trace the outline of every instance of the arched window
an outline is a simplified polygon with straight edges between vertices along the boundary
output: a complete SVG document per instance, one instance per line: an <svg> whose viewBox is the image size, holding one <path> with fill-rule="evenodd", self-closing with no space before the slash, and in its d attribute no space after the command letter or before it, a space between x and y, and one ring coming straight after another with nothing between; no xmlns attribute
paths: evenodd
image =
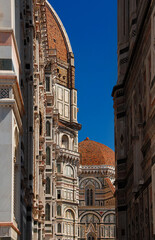
<svg viewBox="0 0 155 240"><path fill-rule="evenodd" d="M93 191L94 190L90 189L90 204L92 207L93 203Z"/></svg>
<svg viewBox="0 0 155 240"><path fill-rule="evenodd" d="M69 140L67 136L65 135L63 135L62 138L62 148L69 149Z"/></svg>
<svg viewBox="0 0 155 240"><path fill-rule="evenodd" d="M57 199L61 199L61 190L57 190Z"/></svg>
<svg viewBox="0 0 155 240"><path fill-rule="evenodd" d="M57 207L57 216L61 216L61 206L59 204Z"/></svg>
<svg viewBox="0 0 155 240"><path fill-rule="evenodd" d="M57 232L60 233L61 233L61 225L62 224L58 223L57 228Z"/></svg>
<svg viewBox="0 0 155 240"><path fill-rule="evenodd" d="M66 176L70 177L74 177L73 170L71 166L67 165L66 168Z"/></svg>
<svg viewBox="0 0 155 240"><path fill-rule="evenodd" d="M45 77L46 81L46 91L49 92L50 90L50 77L48 76Z"/></svg>
<svg viewBox="0 0 155 240"><path fill-rule="evenodd" d="M105 216L104 221L106 223L113 223L114 225L115 221L115 215L113 214L109 214Z"/></svg>
<svg viewBox="0 0 155 240"><path fill-rule="evenodd" d="M94 237L93 236L89 236L88 239L89 240L94 240Z"/></svg>
<svg viewBox="0 0 155 240"><path fill-rule="evenodd" d="M42 117L41 112L39 112L39 116L40 124L39 133L41 137L42 134Z"/></svg>
<svg viewBox="0 0 155 240"><path fill-rule="evenodd" d="M47 203L45 207L45 219L46 221L50 221L50 205Z"/></svg>
<svg viewBox="0 0 155 240"><path fill-rule="evenodd" d="M89 214L85 214L81 219L81 223L90 223L91 222L95 224L100 222L100 219L98 218L99 217L94 214L90 213Z"/></svg>
<svg viewBox="0 0 155 240"><path fill-rule="evenodd" d="M115 237L115 215L113 214L109 214L105 216L104 221L105 226L104 227L104 237L113 238Z"/></svg>
<svg viewBox="0 0 155 240"><path fill-rule="evenodd" d="M57 172L60 173L61 173L61 164L59 162L57 165Z"/></svg>
<svg viewBox="0 0 155 240"><path fill-rule="evenodd" d="M66 219L74 220L74 215L73 211L69 210L67 210L65 215Z"/></svg>
<svg viewBox="0 0 155 240"><path fill-rule="evenodd" d="M93 193L93 189L91 188L87 188L86 191L86 205L89 206L93 206L93 198L94 200Z"/></svg>
<svg viewBox="0 0 155 240"><path fill-rule="evenodd" d="M46 123L46 136L50 136L51 134L50 122L48 120Z"/></svg>
<svg viewBox="0 0 155 240"><path fill-rule="evenodd" d="M66 231L64 232L68 235L66 236L72 237L73 237L73 236L75 232L74 229L75 231L74 226L74 214L72 210L68 209L65 214L66 222L65 223L65 227Z"/></svg>
<svg viewBox="0 0 155 240"><path fill-rule="evenodd" d="M50 178L48 176L46 179L46 194L50 194Z"/></svg>
<svg viewBox="0 0 155 240"><path fill-rule="evenodd" d="M47 147L46 150L46 165L50 165L50 147Z"/></svg>
<svg viewBox="0 0 155 240"><path fill-rule="evenodd" d="M89 189L87 189L86 192L86 205L89 206Z"/></svg>

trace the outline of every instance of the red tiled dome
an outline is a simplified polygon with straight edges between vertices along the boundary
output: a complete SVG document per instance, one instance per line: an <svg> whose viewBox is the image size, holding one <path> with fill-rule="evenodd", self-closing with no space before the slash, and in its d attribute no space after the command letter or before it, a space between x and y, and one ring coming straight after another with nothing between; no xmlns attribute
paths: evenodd
<svg viewBox="0 0 155 240"><path fill-rule="evenodd" d="M79 153L81 154L81 158L80 161L81 165L109 165L114 166L115 164L115 156L114 151L105 145L91 140L87 137L85 140L79 143Z"/></svg>

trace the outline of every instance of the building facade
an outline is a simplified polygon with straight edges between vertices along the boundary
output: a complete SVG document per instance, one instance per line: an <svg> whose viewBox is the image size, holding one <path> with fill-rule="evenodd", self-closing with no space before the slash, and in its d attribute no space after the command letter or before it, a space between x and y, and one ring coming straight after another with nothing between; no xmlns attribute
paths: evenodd
<svg viewBox="0 0 155 240"><path fill-rule="evenodd" d="M113 90L115 117L115 132L116 176L116 208L117 230L117 239L122 240L132 239L147 240L154 239L155 235L155 194L154 190L155 176L155 126L155 65L155 1L140 1L127 0L123 1L118 1L118 81Z"/></svg>
<svg viewBox="0 0 155 240"><path fill-rule="evenodd" d="M79 240L84 240L115 239L115 196L114 198L115 189L113 184L115 179L115 162L114 153L111 149L104 145L91 140L87 137L85 140L79 143L79 151L81 156L80 160L79 177L79 206L78 210L79 214Z"/></svg>
<svg viewBox="0 0 155 240"><path fill-rule="evenodd" d="M21 240L71 240L86 239L90 240L105 239L115 239L115 231L114 190L113 184L114 178L114 154L108 147L99 146L100 162L94 161L94 165L80 162L80 154L78 150L78 131L82 128L77 119L77 91L75 87L75 77L74 56L67 33L59 17L47 0L10 0L6 1L1 0L0 5L0 133L0 178L1 182L0 191L0 239ZM79 185L80 187L80 208L79 205Z"/></svg>
<svg viewBox="0 0 155 240"><path fill-rule="evenodd" d="M28 1L24 0L20 1L8 0L10 1L1 1L0 6L0 120L0 128L1 132L0 141L0 177L1 181L0 194L0 238L15 239L77 239L78 235L78 205L79 201L78 180L78 170L80 156L78 152L78 131L82 127L77 121L77 91L75 88L75 76L74 57L69 39L61 21L51 5L46 0Z"/></svg>
<svg viewBox="0 0 155 240"><path fill-rule="evenodd" d="M77 121L77 91L75 88L75 76L74 57L69 39L62 23L59 17L50 4L46 1L38 1L34 6L35 39L34 40L34 169L34 194L33 217L34 221L33 232L33 239L62 239L66 240L78 238L78 202L79 204L78 169L80 156L78 152L78 131L82 127Z"/></svg>
<svg viewBox="0 0 155 240"><path fill-rule="evenodd" d="M2 0L0 3L0 134L0 179L1 183L0 188L0 239L18 239L21 235L23 239L31 239L32 226L31 217L31 206L33 197L32 186L32 166L33 142L32 137L33 117L33 80L33 55L32 46L33 38L32 23L33 19L32 10L32 0L19 1L11 0L6 1Z"/></svg>

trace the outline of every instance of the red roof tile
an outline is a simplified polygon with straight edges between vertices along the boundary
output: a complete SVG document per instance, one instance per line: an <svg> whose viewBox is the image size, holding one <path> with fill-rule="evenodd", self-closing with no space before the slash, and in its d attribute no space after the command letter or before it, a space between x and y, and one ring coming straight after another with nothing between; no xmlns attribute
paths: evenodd
<svg viewBox="0 0 155 240"><path fill-rule="evenodd" d="M80 161L81 165L108 165L115 166L115 156L114 151L105 145L91 140L88 138L85 139L85 140L79 143L79 153L81 154L81 158Z"/></svg>

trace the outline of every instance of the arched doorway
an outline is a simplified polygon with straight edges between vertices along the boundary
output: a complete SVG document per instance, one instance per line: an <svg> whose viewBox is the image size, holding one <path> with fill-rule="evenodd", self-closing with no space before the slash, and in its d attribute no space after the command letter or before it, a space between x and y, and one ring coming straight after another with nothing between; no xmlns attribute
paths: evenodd
<svg viewBox="0 0 155 240"><path fill-rule="evenodd" d="M87 236L87 240L95 240L94 233L89 233L88 238Z"/></svg>

